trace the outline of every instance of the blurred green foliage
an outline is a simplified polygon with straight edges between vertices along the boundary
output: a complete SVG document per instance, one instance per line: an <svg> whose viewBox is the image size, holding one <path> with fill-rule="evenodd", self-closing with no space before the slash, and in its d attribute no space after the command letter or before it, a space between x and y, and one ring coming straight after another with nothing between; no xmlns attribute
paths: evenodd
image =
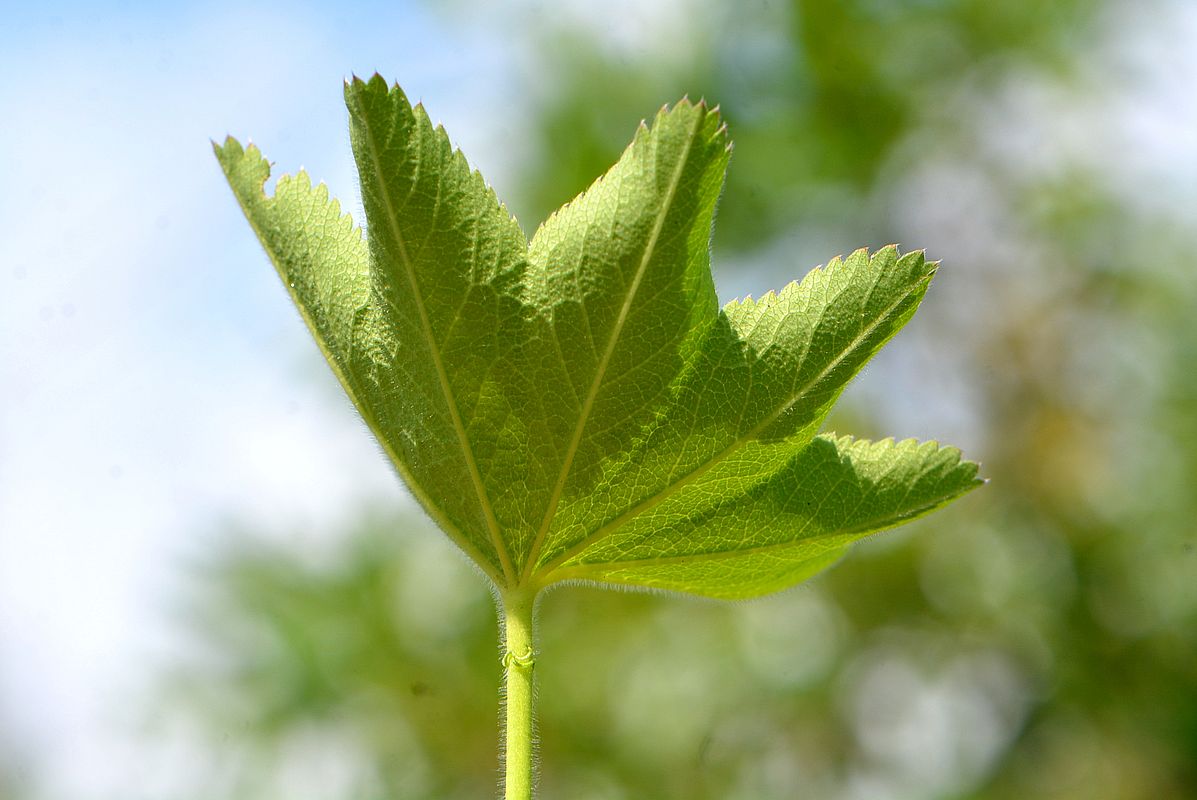
<svg viewBox="0 0 1197 800"><path fill-rule="evenodd" d="M917 355L875 369L914 373L910 385L942 372L943 396L929 408L910 408L900 393L871 397L866 376L852 428L867 431L874 412L918 435L922 414L954 420L967 453L979 456L992 486L925 522L867 544L835 570L804 587L754 603L724 604L576 588L557 589L544 602L538 665L544 797L766 800L773 798L1165 799L1197 796L1197 289L1189 262L1197 232L1174 207L1121 187L1104 160L1041 142L1025 97L1050 96L1065 114L1074 102L1114 108L1114 89L1087 73L1102 37L1115 33L1122 5L1091 2L794 2L703 6L685 40L630 54L550 21L529 33L538 73L552 76L535 118L536 164L516 208L529 220L578 191L614 159L633 121L686 92L721 101L737 145L718 223L717 254L746 271L722 279L744 283L763 252L770 285L844 249L896 240L945 259L942 283L899 345ZM341 798L472 798L489 796L497 782L495 706L500 672L493 606L481 582L418 518L383 515L348 524L340 551L317 561L239 539L203 569L192 622L208 654L172 677L173 701L209 737L213 779L203 797L316 796L278 792L297 768L306 776L326 760Z"/></svg>
<svg viewBox="0 0 1197 800"><path fill-rule="evenodd" d="M25 797L31 777L30 769L27 764L24 744L13 740L4 735L8 721L3 713L4 709L0 707L0 797L15 800Z"/></svg>
<svg viewBox="0 0 1197 800"><path fill-rule="evenodd" d="M1019 69L1038 68L1065 73L1084 49L1086 27L1102 4L1091 0L1074 0L1045 4L1033 0L904 2L794 0L780 3L694 3L695 17L709 21L681 38L661 31L659 55L635 59L605 51L586 31L549 29L542 34L540 50L553 65L544 71L552 86L541 112L538 146L532 148L521 219L538 220L587 186L617 156L628 136L628 120L643 117L662 102L686 94L718 102L731 125L736 151L720 211L716 244L733 250L758 248L796 223L844 225L849 219L856 246L883 244L893 232L878 220L862 219L860 209L895 150L916 130L932 124L941 143L964 134L963 120L953 119L946 101L961 90L980 91Z"/></svg>

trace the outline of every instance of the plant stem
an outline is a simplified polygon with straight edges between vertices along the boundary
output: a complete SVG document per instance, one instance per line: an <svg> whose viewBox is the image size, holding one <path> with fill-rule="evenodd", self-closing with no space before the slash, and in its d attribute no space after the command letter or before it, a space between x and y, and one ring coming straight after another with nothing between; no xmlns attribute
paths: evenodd
<svg viewBox="0 0 1197 800"><path fill-rule="evenodd" d="M505 619L505 652L504 656L506 697L505 762L505 800L531 800L533 779L533 682L534 660L533 615L535 597L533 593L514 593L503 598L503 608Z"/></svg>

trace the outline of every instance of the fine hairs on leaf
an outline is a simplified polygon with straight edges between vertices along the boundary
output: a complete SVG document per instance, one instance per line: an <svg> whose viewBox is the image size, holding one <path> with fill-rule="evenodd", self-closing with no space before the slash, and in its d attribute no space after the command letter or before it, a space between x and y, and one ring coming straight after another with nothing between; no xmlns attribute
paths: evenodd
<svg viewBox="0 0 1197 800"><path fill-rule="evenodd" d="M833 565L854 541L923 516L980 484L975 464L935 442L861 440L819 431L847 382L914 314L937 268L919 252L901 254L895 246L834 259L778 292L717 305L708 244L732 145L717 109L683 99L640 127L616 165L541 225L530 241L493 192L423 109L378 76L345 84L352 147L360 177L368 237L303 173L280 177L272 197L263 192L271 168L258 149L229 138L214 150L239 203L334 372L413 494L433 520L494 584L504 620L506 690L505 798L533 796L532 681L537 652L532 627L534 606L543 589L564 581L659 589L719 598L750 598L794 585Z"/></svg>

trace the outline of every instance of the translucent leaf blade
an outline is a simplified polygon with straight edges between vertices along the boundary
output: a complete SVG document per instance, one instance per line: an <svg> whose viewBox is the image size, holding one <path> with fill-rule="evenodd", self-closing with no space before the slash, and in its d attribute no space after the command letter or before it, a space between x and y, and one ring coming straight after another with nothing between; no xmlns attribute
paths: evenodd
<svg viewBox="0 0 1197 800"><path fill-rule="evenodd" d="M779 470L745 492L725 492L716 487L694 487L640 517L566 562L555 573L559 579L578 579L645 586L725 598L750 597L774 591L804 580L835 562L853 541L918 518L979 485L976 464L962 460L957 450L930 442L884 440L879 443L823 434L801 449Z"/></svg>
<svg viewBox="0 0 1197 800"><path fill-rule="evenodd" d="M729 150L725 129L715 110L683 100L671 109L662 110L650 128L642 127L617 164L580 196L554 214L532 238L524 296L542 325L530 368L541 388L540 407L544 422L540 453L551 483L532 553L547 547L556 513L589 496L602 474L602 465L625 454L638 431L651 421L703 329L714 321L718 311L709 262L709 243L715 206L722 186Z"/></svg>
<svg viewBox="0 0 1197 800"><path fill-rule="evenodd" d="M513 406L519 400L505 389L518 344L524 336L519 294L527 244L518 226L440 128L435 128L421 106L412 107L401 90L376 76L368 82L355 79L344 88L351 121L351 140L361 179L363 202L369 226L372 327L357 343L356 360L371 383L368 399L417 494L435 498L448 524L487 559L483 566L501 583L511 581L515 573L503 531L519 528L518 503L512 503L509 476L524 468L526 449Z"/></svg>
<svg viewBox="0 0 1197 800"><path fill-rule="evenodd" d="M836 259L775 294L729 303L699 343L652 426L637 439L632 454L614 466L578 508L576 520L562 519L562 535L542 554L541 569L546 573L589 545L615 533L623 525L685 490L741 492L775 471L812 438L842 390L876 352L911 318L922 298L936 269L918 251L901 256L890 246L871 256L862 249L844 260Z"/></svg>
<svg viewBox="0 0 1197 800"><path fill-rule="evenodd" d="M282 179L272 199L261 191L270 169L260 154L231 140L216 151L247 216L341 381L412 491L441 527L503 591L575 579L667 588L716 596L750 596L798 582L828 566L860 537L919 515L976 485L975 470L953 450L908 442L875 444L815 435L845 385L916 311L936 268L919 253L900 255L895 247L838 258L777 293L716 307L708 243L730 147L717 112L684 100L641 129L615 167L541 226L531 244L485 183L420 107L377 76L344 87L368 227L368 244L321 187L312 188L305 175Z"/></svg>
<svg viewBox="0 0 1197 800"><path fill-rule="evenodd" d="M231 136L221 145L213 144L215 154L242 209L310 329L345 388L353 396L361 387L354 379L348 355L352 348L354 319L369 303L368 255L361 231L330 197L324 183L313 187L305 172L279 177L273 198L264 194L264 185L270 175L270 166L254 144L245 148Z"/></svg>
<svg viewBox="0 0 1197 800"><path fill-rule="evenodd" d="M244 147L230 136L223 145L214 144L214 152L247 218L335 374L380 443L424 507L453 540L487 572L497 576L499 568L498 556L465 537L442 508L443 498L425 492L411 477L407 460L399 454L403 434L388 411L386 398L379 397L375 366L365 355L373 350L375 338L383 328L379 323L366 241L347 213L343 214L323 183L313 187L306 173L280 176L272 198L264 194L264 185L270 174L270 165L255 146Z"/></svg>

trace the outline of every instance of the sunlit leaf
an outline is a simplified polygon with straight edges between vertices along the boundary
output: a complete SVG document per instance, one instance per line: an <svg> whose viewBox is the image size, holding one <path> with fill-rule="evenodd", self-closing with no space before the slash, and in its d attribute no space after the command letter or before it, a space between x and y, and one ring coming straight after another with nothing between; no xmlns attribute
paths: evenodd
<svg viewBox="0 0 1197 800"><path fill-rule="evenodd" d="M717 110L684 99L640 129L619 162L526 240L520 227L422 109L377 76L347 83L346 95L368 229L366 238L307 177L281 178L272 198L262 192L270 169L260 154L230 139L215 150L242 207L339 378L412 491L435 521L505 593L571 580L659 588L719 597L749 597L790 586L832 565L854 540L919 517L978 485L976 466L934 443L861 441L817 432L844 386L914 313L936 269L919 252L900 255L895 247L835 260L779 292L718 307L709 264L709 238L731 146Z"/></svg>

